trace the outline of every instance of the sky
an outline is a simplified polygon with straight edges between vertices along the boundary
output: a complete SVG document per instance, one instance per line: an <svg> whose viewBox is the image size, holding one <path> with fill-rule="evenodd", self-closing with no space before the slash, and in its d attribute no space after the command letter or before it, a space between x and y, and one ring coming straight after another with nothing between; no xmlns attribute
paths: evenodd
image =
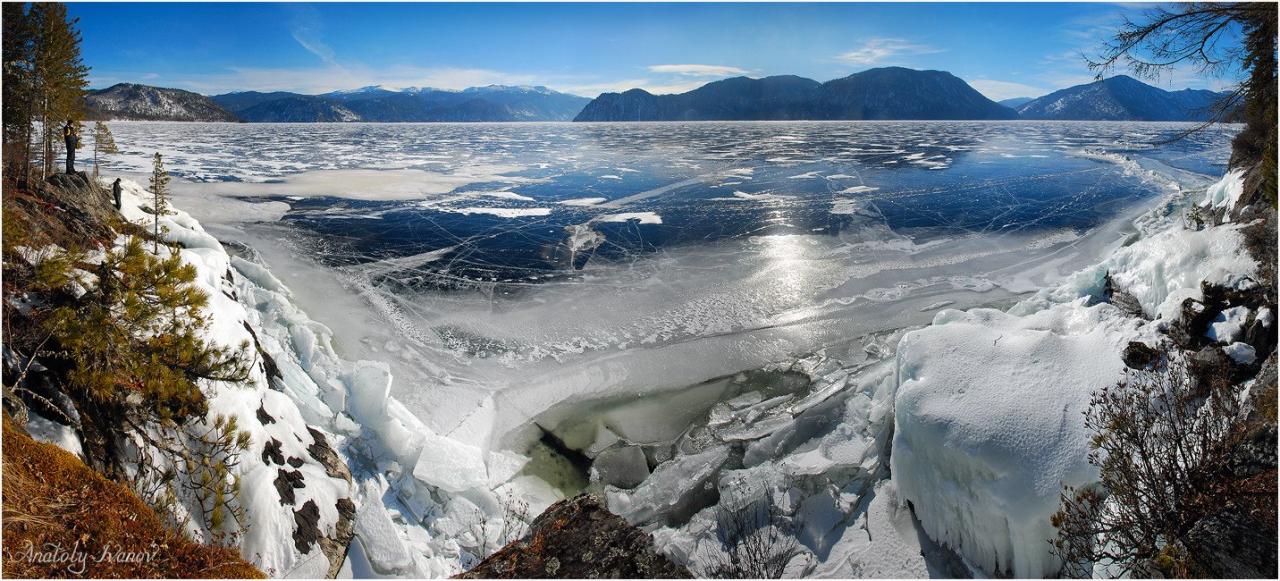
<svg viewBox="0 0 1280 581"><path fill-rule="evenodd" d="M312 94L376 85L398 88L416 86L455 89L493 84L538 85L587 97L639 87L655 93L683 92L724 77L793 74L825 81L882 65L945 70L961 78L990 98L1034 97L1094 79L1080 53L1096 54L1126 15L1138 17L1151 6L1108 3L1008 3L700 4L614 3L610 4L218 3L71 3L68 7L84 36L82 51L94 89L126 81L211 94L247 90L283 90ZM1225 88L1231 78L1204 78L1191 69L1179 69L1154 84L1167 88Z"/></svg>

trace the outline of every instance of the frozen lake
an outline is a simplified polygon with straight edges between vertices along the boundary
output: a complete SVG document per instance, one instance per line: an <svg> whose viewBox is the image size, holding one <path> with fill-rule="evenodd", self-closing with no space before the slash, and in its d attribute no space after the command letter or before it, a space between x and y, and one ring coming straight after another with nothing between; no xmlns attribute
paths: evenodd
<svg viewBox="0 0 1280 581"><path fill-rule="evenodd" d="M1177 182L1186 187L1202 186L1225 169L1233 127L1213 130L1171 144L1151 146L1189 126L1143 123L914 122L571 124L205 124L112 122L122 153L104 162L107 171L146 172L153 152L160 151L177 180L177 201L222 239L244 242L287 284L311 316L335 329L345 357L389 361L396 377L392 394L441 433L518 448L527 445L529 420L557 422L566 407L675 390L820 352L837 365L854 366L872 357L867 337L929 322L938 309L1005 303L1094 261L1126 236L1124 220Z"/></svg>

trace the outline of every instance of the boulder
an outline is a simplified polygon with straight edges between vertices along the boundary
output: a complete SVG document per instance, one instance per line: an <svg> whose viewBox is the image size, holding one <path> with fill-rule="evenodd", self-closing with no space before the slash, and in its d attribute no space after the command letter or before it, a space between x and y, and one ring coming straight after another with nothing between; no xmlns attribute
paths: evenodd
<svg viewBox="0 0 1280 581"><path fill-rule="evenodd" d="M1132 369L1147 369L1159 360L1161 355L1160 351L1143 343L1134 341L1129 343L1126 347L1123 353L1122 358L1126 366Z"/></svg>
<svg viewBox="0 0 1280 581"><path fill-rule="evenodd" d="M652 539L648 534L608 511L598 497L585 494L552 505L532 522L525 537L507 545L458 578L691 578L689 571L656 552Z"/></svg>
<svg viewBox="0 0 1280 581"><path fill-rule="evenodd" d="M1207 394L1214 381L1226 379L1230 374L1232 363L1229 357L1217 346L1210 345L1202 348L1191 356L1189 363L1189 372L1195 384L1197 393Z"/></svg>
<svg viewBox="0 0 1280 581"><path fill-rule="evenodd" d="M1209 308L1205 303L1192 298L1186 298L1181 305L1180 317L1170 325L1167 334L1177 346L1187 349L1197 348L1206 343L1205 331L1210 323L1217 315L1219 310Z"/></svg>
<svg viewBox="0 0 1280 581"><path fill-rule="evenodd" d="M1108 272L1104 279L1104 295L1106 300L1130 316L1140 318L1147 318L1144 310L1139 300L1132 294L1116 286Z"/></svg>

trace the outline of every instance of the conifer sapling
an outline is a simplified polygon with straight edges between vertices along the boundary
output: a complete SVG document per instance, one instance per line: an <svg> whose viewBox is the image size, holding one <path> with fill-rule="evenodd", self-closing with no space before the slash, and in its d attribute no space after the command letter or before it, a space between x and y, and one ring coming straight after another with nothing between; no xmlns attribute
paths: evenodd
<svg viewBox="0 0 1280 581"><path fill-rule="evenodd" d="M154 224L153 231L153 253L158 254L160 230L159 220L161 216L169 213L167 200L168 196L167 186L170 178L164 168L161 154L157 152L153 159L153 171L150 181L150 188L154 196L153 209Z"/></svg>

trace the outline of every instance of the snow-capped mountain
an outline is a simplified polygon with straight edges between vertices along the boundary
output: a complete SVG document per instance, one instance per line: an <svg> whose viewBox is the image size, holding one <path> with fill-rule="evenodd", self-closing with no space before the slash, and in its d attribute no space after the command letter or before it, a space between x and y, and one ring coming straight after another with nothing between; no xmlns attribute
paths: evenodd
<svg viewBox="0 0 1280 581"><path fill-rule="evenodd" d="M317 122L340 121L403 122L540 121L570 121L590 100L541 87L491 85L458 91L423 87L391 88L384 86L370 86L315 95L280 92L267 93L241 92L218 95L211 98L249 122Z"/></svg>
<svg viewBox="0 0 1280 581"><path fill-rule="evenodd" d="M1127 120L1150 121L1204 121L1212 115L1213 106L1224 94L1206 90L1188 89L1177 91L1166 91L1124 75L1120 75L1095 82L1063 89L1025 103L1016 109L1023 119L1066 120Z"/></svg>
<svg viewBox="0 0 1280 581"><path fill-rule="evenodd" d="M127 83L120 83L105 89L90 92L86 97L86 107L93 118L129 120L210 121L238 121L237 117L209 98L189 91Z"/></svg>

